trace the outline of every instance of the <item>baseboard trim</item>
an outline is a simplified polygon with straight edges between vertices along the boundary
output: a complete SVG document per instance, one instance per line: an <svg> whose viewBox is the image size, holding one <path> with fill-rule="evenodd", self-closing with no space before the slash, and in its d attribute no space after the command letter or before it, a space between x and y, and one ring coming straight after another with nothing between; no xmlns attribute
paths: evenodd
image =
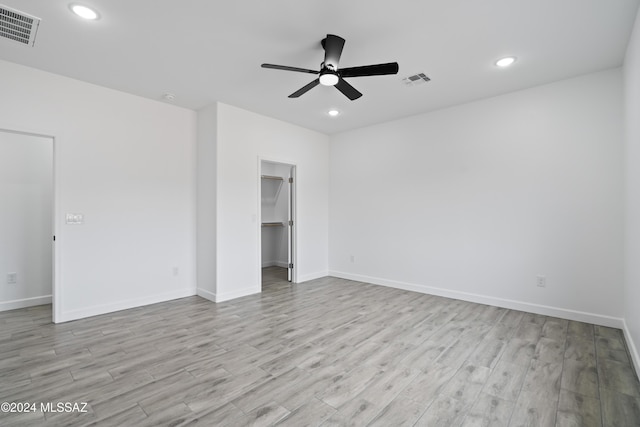
<svg viewBox="0 0 640 427"><path fill-rule="evenodd" d="M176 291L135 299L117 302L109 304L94 306L77 310L62 311L60 315L60 319L57 319L56 323L60 323L119 311L168 301L196 295L196 288L185 288Z"/></svg>
<svg viewBox="0 0 640 427"><path fill-rule="evenodd" d="M246 288L238 290L234 290L234 291L221 294L215 294L215 303L223 302L242 297L260 293L261 289L260 288L256 289L254 286L250 288Z"/></svg>
<svg viewBox="0 0 640 427"><path fill-rule="evenodd" d="M625 321L623 319L623 327L622 329L624 333L625 340L627 344L628 350L632 359L635 369L637 375L640 375L640 356L637 348L631 334Z"/></svg>
<svg viewBox="0 0 640 427"><path fill-rule="evenodd" d="M288 265L287 262L277 261L268 261L262 263L262 268L272 267L275 266L283 268L287 268Z"/></svg>
<svg viewBox="0 0 640 427"><path fill-rule="evenodd" d="M197 295L210 301L215 302L216 302L216 294L207 290L201 288L197 288L196 291L196 295Z"/></svg>
<svg viewBox="0 0 640 427"><path fill-rule="evenodd" d="M329 271L321 271L323 272L318 272L306 274L304 275L299 275L297 278L297 282L295 283L300 283L321 278L326 277L329 275Z"/></svg>
<svg viewBox="0 0 640 427"><path fill-rule="evenodd" d="M41 305L50 304L52 303L52 295L46 295L44 296L34 297L8 301L0 302L0 312L5 311L24 308Z"/></svg>
<svg viewBox="0 0 640 427"><path fill-rule="evenodd" d="M620 318L562 308L488 296L416 284L402 282L366 276L337 271L329 271L330 276L405 290L426 294L444 297L505 308L537 314L555 317L621 329L624 327L624 320Z"/></svg>

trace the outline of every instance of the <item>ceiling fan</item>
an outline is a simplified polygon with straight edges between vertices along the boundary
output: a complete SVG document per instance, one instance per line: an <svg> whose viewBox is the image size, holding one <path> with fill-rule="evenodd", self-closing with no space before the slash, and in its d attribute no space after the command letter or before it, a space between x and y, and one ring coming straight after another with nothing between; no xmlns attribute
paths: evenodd
<svg viewBox="0 0 640 427"><path fill-rule="evenodd" d="M322 46L325 51L325 55L324 62L322 62L320 71L313 70L302 68L270 64L262 64L263 68L275 69L313 74L319 74L318 78L290 95L289 98L296 98L302 95L319 84L327 86L334 86L347 97L352 101L362 96L360 92L343 79L347 78L369 76L397 74L399 68L397 62L354 67L339 69L338 66L345 42L343 38L331 34L327 34L326 38L321 41Z"/></svg>

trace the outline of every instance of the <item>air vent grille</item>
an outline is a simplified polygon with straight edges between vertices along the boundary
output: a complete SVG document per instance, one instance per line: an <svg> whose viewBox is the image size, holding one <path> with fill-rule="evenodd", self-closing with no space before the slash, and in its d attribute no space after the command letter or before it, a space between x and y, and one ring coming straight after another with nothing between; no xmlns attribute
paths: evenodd
<svg viewBox="0 0 640 427"><path fill-rule="evenodd" d="M37 32L41 19L10 8L4 5L0 5L0 37L11 40L18 43L29 46L34 46Z"/></svg>
<svg viewBox="0 0 640 427"><path fill-rule="evenodd" d="M430 81L430 78L428 77L423 73L418 73L420 74L413 75L402 79L402 81L405 85L409 86L413 86L421 84Z"/></svg>

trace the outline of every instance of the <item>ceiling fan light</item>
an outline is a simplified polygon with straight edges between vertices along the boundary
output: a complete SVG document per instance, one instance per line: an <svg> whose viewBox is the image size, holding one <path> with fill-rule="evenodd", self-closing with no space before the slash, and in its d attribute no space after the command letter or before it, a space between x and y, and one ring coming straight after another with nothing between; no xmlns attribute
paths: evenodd
<svg viewBox="0 0 640 427"><path fill-rule="evenodd" d="M339 79L337 75L332 73L324 73L326 74L321 74L319 78L320 84L324 85L325 86L334 86L338 83Z"/></svg>

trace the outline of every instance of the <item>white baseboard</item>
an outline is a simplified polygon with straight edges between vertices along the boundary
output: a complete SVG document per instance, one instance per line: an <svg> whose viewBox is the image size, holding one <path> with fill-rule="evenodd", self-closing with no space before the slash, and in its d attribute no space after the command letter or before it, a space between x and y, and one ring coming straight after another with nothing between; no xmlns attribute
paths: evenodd
<svg viewBox="0 0 640 427"><path fill-rule="evenodd" d="M278 267L287 268L288 266L287 262L279 261L267 261L262 263L262 268L277 266Z"/></svg>
<svg viewBox="0 0 640 427"><path fill-rule="evenodd" d="M197 295L210 301L215 302L216 302L216 294L207 290L201 288L197 288L196 291L196 295Z"/></svg>
<svg viewBox="0 0 640 427"><path fill-rule="evenodd" d="M94 306L77 310L61 311L60 318L55 323L65 322L114 312L143 306L172 300L196 295L196 288L185 288L175 291L161 294L146 296L148 297L122 301L114 303Z"/></svg>
<svg viewBox="0 0 640 427"><path fill-rule="evenodd" d="M52 295L46 295L44 296L27 298L15 300L0 302L0 312L5 311L35 306L48 304L52 303Z"/></svg>
<svg viewBox="0 0 640 427"><path fill-rule="evenodd" d="M330 271L329 275L335 277L351 280L379 285L426 294L439 296L471 302L489 305L548 316L589 323L604 326L622 329L624 325L624 320L620 318L568 309L488 296L416 284L402 282L354 274L337 271Z"/></svg>
<svg viewBox="0 0 640 427"><path fill-rule="evenodd" d="M227 301L238 298L259 293L261 292L261 288L250 287L252 288L246 288L238 290L233 290L235 291L219 294L214 294L216 303Z"/></svg>
<svg viewBox="0 0 640 427"><path fill-rule="evenodd" d="M640 375L640 357L639 353L632 336L627 326L626 321L623 321L623 327L622 329L624 333L625 340L627 344L628 348L630 354L637 374Z"/></svg>
<svg viewBox="0 0 640 427"><path fill-rule="evenodd" d="M330 274L326 271L322 271L322 272L309 273L309 274L302 275L298 275L296 283L300 283L325 277L326 277Z"/></svg>

